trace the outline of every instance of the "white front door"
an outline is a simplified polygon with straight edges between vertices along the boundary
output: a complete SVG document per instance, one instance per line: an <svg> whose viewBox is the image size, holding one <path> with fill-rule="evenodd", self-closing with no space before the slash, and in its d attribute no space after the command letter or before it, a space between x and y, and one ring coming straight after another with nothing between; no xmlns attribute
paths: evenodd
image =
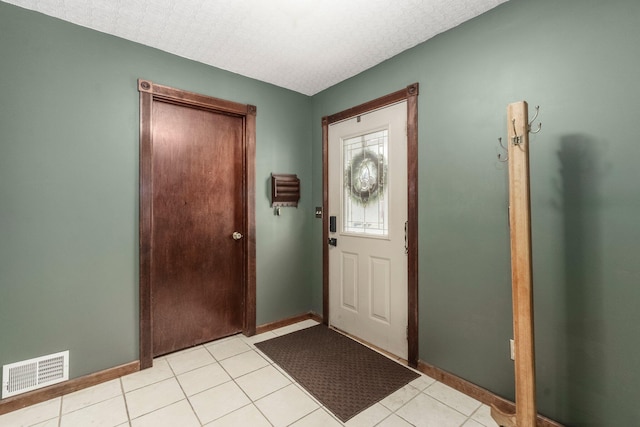
<svg viewBox="0 0 640 427"><path fill-rule="evenodd" d="M406 131L407 103L403 102L344 121L330 125L328 134L329 166L329 203L330 227L329 238L336 239L335 246L329 246L329 324L402 358L407 358L407 281L408 277L406 249L407 193L407 142Z"/></svg>

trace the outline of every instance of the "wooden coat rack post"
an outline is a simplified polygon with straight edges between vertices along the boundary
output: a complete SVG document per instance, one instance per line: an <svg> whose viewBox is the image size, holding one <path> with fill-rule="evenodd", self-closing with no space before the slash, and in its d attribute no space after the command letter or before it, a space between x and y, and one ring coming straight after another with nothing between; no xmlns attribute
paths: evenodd
<svg viewBox="0 0 640 427"><path fill-rule="evenodd" d="M507 109L508 123L509 202L509 213L512 283L515 372L515 414L506 413L494 406L491 411L491 415L500 426L509 427L535 427L537 415L536 403L533 305L532 280L530 205L529 164L529 140L530 124L528 120L528 104L524 101L509 104Z"/></svg>

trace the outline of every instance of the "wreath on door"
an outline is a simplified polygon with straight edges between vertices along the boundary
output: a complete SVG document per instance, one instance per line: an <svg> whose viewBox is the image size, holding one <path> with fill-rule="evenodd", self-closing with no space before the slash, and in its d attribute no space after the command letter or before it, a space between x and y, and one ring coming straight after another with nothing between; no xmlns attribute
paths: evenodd
<svg viewBox="0 0 640 427"><path fill-rule="evenodd" d="M385 165L385 160L383 154L377 154L371 150L364 150L353 157L345 172L345 186L351 199L357 203L365 206L370 202L375 201L381 197L384 191L386 184L387 169Z"/></svg>

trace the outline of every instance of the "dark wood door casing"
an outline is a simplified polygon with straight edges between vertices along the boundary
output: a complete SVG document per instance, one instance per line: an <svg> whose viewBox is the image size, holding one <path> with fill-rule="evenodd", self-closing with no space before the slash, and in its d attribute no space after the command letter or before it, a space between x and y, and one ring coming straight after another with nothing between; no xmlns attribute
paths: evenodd
<svg viewBox="0 0 640 427"><path fill-rule="evenodd" d="M322 118L322 132L323 174L322 178L323 192L323 212L329 212L328 207L329 190L328 185L328 128L331 124L406 100L407 104L407 151L408 217L407 242L408 250L408 324L407 328L408 350L408 362L410 366L417 367L419 354L418 347L418 105L419 83L414 83L400 90L340 112ZM329 219L327 215L323 215L323 233L322 237L323 251L323 322L328 325L329 317L329 264L328 255Z"/></svg>
<svg viewBox="0 0 640 427"><path fill-rule="evenodd" d="M238 285L234 290L204 290L209 300L223 296L239 301L240 313L226 310L221 311L222 319L247 335L254 335L256 326L255 302L255 107L184 91L160 85L142 79L137 82L140 96L140 367L150 367L155 352L154 339L162 341L165 329L180 328L179 322L155 322L158 313L154 313L150 298L163 298L162 292L151 291L153 277L170 276L180 269L191 272L184 280L197 287L201 286L214 268L222 270L214 273L226 278L239 270ZM185 144L175 143L175 138L193 141L204 140L197 132L209 133L206 126L190 136L188 120L199 123L208 122L218 130L222 128L235 143L220 148L228 152L218 154L238 159L233 164L225 165L221 162L200 178L186 169L201 167L197 145L190 145L192 163L173 178L154 173L167 162L171 162L172 150L186 149ZM155 134L153 125L159 118L165 122L177 119L186 120L186 134L180 136L172 135L174 142L173 147L162 147L162 132L166 133L175 123ZM176 311L185 303L190 307L189 315L199 317L210 315L193 295L186 292L182 301L176 301ZM234 183L224 195L208 191L217 180L231 176ZM176 225L175 221L180 221L185 244L178 247L166 243ZM152 263L152 249L167 253L180 251L177 261L166 258L163 263ZM182 184L189 184L193 194L184 193L178 198L165 197L171 189ZM234 255L231 262L222 269L209 263L215 257ZM204 237L205 247L189 244L191 232ZM234 333L213 328L202 332L202 337L218 334ZM222 223L234 223L238 229L230 231L216 229ZM159 343L162 353L182 343ZM231 238L231 231L243 233L243 239L236 241ZM164 226L153 229L155 215L158 221L165 221ZM235 200L233 209L226 209L220 205L229 205L230 196ZM186 263L198 263L198 269L184 269ZM175 336L176 331L167 330L167 337ZM228 234L227 238L220 240L220 233ZM204 180L204 187L198 185L197 180ZM185 203L193 209L184 209ZM234 263L240 264L239 269L234 267ZM202 251L213 251L209 255Z"/></svg>

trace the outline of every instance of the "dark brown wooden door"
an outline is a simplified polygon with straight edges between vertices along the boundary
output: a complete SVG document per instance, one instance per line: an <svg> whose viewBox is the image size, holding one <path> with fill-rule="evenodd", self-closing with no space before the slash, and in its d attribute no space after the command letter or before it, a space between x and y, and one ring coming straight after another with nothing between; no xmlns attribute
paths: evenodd
<svg viewBox="0 0 640 427"><path fill-rule="evenodd" d="M240 332L243 326L243 240L233 240L233 232L243 232L243 118L159 101L155 101L153 107L152 140L152 199L151 284L153 347L153 356L160 355Z"/></svg>

